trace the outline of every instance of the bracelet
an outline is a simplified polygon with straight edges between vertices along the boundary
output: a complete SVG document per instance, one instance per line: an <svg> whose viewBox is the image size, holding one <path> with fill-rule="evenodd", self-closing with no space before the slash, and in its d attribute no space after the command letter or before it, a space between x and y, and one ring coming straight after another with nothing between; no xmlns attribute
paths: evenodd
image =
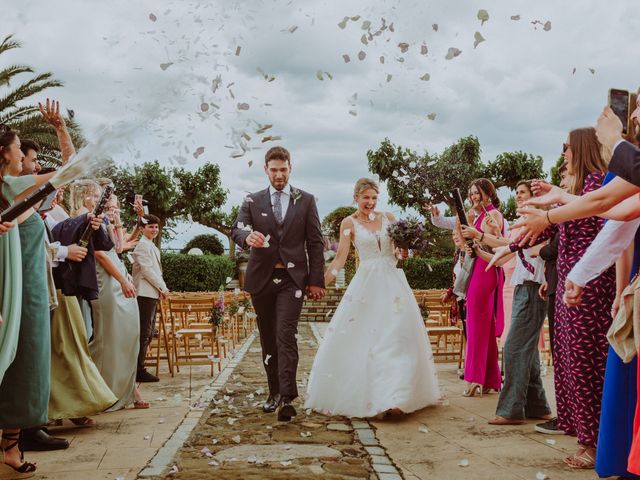
<svg viewBox="0 0 640 480"><path fill-rule="evenodd" d="M550 225L554 225L554 223L550 220L549 215L550 210L547 210L546 213L546 218L548 222Z"/></svg>
<svg viewBox="0 0 640 480"><path fill-rule="evenodd" d="M483 231L482 234L479 240L479 242L482 242L483 239L485 234Z"/></svg>

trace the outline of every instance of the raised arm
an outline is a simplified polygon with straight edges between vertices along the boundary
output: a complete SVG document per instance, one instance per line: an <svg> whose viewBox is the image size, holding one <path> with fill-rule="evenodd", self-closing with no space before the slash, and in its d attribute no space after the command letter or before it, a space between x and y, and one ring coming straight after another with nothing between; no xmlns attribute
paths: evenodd
<svg viewBox="0 0 640 480"><path fill-rule="evenodd" d="M59 101L51 100L48 97L44 106L40 103L38 103L39 109L45 120L48 123L54 127L60 144L62 165L66 164L70 157L75 154L75 149L70 135L65 122L60 113Z"/></svg>
<svg viewBox="0 0 640 480"><path fill-rule="evenodd" d="M340 235L338 249L335 257L325 273L324 278L325 285L328 285L334 281L340 269L344 267L349 254L350 247L354 237L354 225L351 217L347 217L342 220L340 228Z"/></svg>

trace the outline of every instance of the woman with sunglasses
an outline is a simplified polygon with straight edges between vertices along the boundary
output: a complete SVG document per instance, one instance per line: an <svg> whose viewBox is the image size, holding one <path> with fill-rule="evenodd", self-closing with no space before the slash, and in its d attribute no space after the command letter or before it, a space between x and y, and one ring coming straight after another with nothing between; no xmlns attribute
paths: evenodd
<svg viewBox="0 0 640 480"><path fill-rule="evenodd" d="M560 233L557 259L558 285L556 295L555 320L554 379L558 415L557 428L568 435L577 436L579 447L575 454L564 460L571 468L594 468L599 427L604 375L608 346L606 335L612 320L610 312L616 292L615 283L616 279L615 268L610 268L586 285L583 295L583 304L576 306L569 306L562 301L567 275L584 254L604 225L604 219L595 216L551 226L538 238L537 243L550 237L556 230ZM581 196L601 187L607 167L594 128L582 128L571 131L561 153L567 164L568 173L573 176L568 194ZM511 251L524 248L516 244L498 249L494 261ZM533 188L539 192L545 193L551 189L550 185L539 182ZM536 209L527 209L526 214L536 213Z"/></svg>

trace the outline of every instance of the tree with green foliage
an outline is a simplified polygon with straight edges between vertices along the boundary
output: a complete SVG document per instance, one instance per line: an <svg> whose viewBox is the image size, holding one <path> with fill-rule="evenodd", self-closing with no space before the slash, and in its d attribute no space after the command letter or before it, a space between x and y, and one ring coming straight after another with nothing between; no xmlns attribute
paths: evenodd
<svg viewBox="0 0 640 480"><path fill-rule="evenodd" d="M377 150L369 150L367 154L370 171L386 182L390 201L404 209L413 208L422 212L424 203L431 201L435 203L445 202L451 204L451 192L458 187L465 194L472 180L482 177L491 178L497 188L504 186L513 189L519 180L533 178L544 178L542 158L519 152L502 153L493 161L486 165L481 161L480 155L481 151L478 139L474 135L460 139L454 144L448 147L440 155L432 155L426 152L422 155L400 146L394 145L386 138Z"/></svg>
<svg viewBox="0 0 640 480"><path fill-rule="evenodd" d="M557 159L557 160L555 164L551 169L551 183L554 185L559 186L561 181L560 173L560 169L565 162L565 160L562 156Z"/></svg>
<svg viewBox="0 0 640 480"><path fill-rule="evenodd" d="M504 203L502 209L501 209L504 216L509 222L514 221L517 217L516 211L518 207L514 196L512 194L508 199L506 203Z"/></svg>
<svg viewBox="0 0 640 480"><path fill-rule="evenodd" d="M200 234L191 239L181 251L182 254L187 254L193 248L199 248L204 254L215 255L224 255L224 246L217 236L212 234Z"/></svg>
<svg viewBox="0 0 640 480"><path fill-rule="evenodd" d="M322 224L323 233L333 240L338 240L340 235L340 226L343 219L353 214L357 211L357 208L353 206L343 206L335 209L324 217Z"/></svg>
<svg viewBox="0 0 640 480"><path fill-rule="evenodd" d="M222 189L219 164L207 163L194 172L189 172L179 168L175 172L175 176L182 194L181 203L185 213L193 221L214 229L227 237L229 244L229 252L230 258L235 258L235 244L231 237L232 226L239 212L239 206L234 206L229 213L221 210L227 199L228 189Z"/></svg>
<svg viewBox="0 0 640 480"><path fill-rule="evenodd" d="M11 85L23 74L34 74L34 69L26 65L12 64L0 69L0 89L8 88L8 92L2 91L0 98L0 123L6 124L19 132L21 138L34 140L42 147L38 157L43 165L50 166L59 164L61 157L58 140L55 130L50 124L46 122L38 110L37 104L29 103L32 97L42 94L47 89L64 86L62 82L54 78L52 73L48 72L34 75L26 81L16 86ZM65 122L77 150L86 143L80 132L79 128L72 118L65 116ZM0 55L21 47L21 43L13 39L13 35L8 35L0 43ZM38 100L44 101L44 97Z"/></svg>

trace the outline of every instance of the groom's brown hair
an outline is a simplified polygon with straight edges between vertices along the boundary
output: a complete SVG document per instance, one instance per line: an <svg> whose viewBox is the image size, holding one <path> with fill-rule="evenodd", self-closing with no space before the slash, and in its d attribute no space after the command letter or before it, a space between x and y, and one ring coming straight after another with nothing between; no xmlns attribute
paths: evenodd
<svg viewBox="0 0 640 480"><path fill-rule="evenodd" d="M290 164L291 163L289 151L283 147L276 146L271 148L266 152L265 157L265 165L268 165L269 161L274 160L280 160L285 161Z"/></svg>

